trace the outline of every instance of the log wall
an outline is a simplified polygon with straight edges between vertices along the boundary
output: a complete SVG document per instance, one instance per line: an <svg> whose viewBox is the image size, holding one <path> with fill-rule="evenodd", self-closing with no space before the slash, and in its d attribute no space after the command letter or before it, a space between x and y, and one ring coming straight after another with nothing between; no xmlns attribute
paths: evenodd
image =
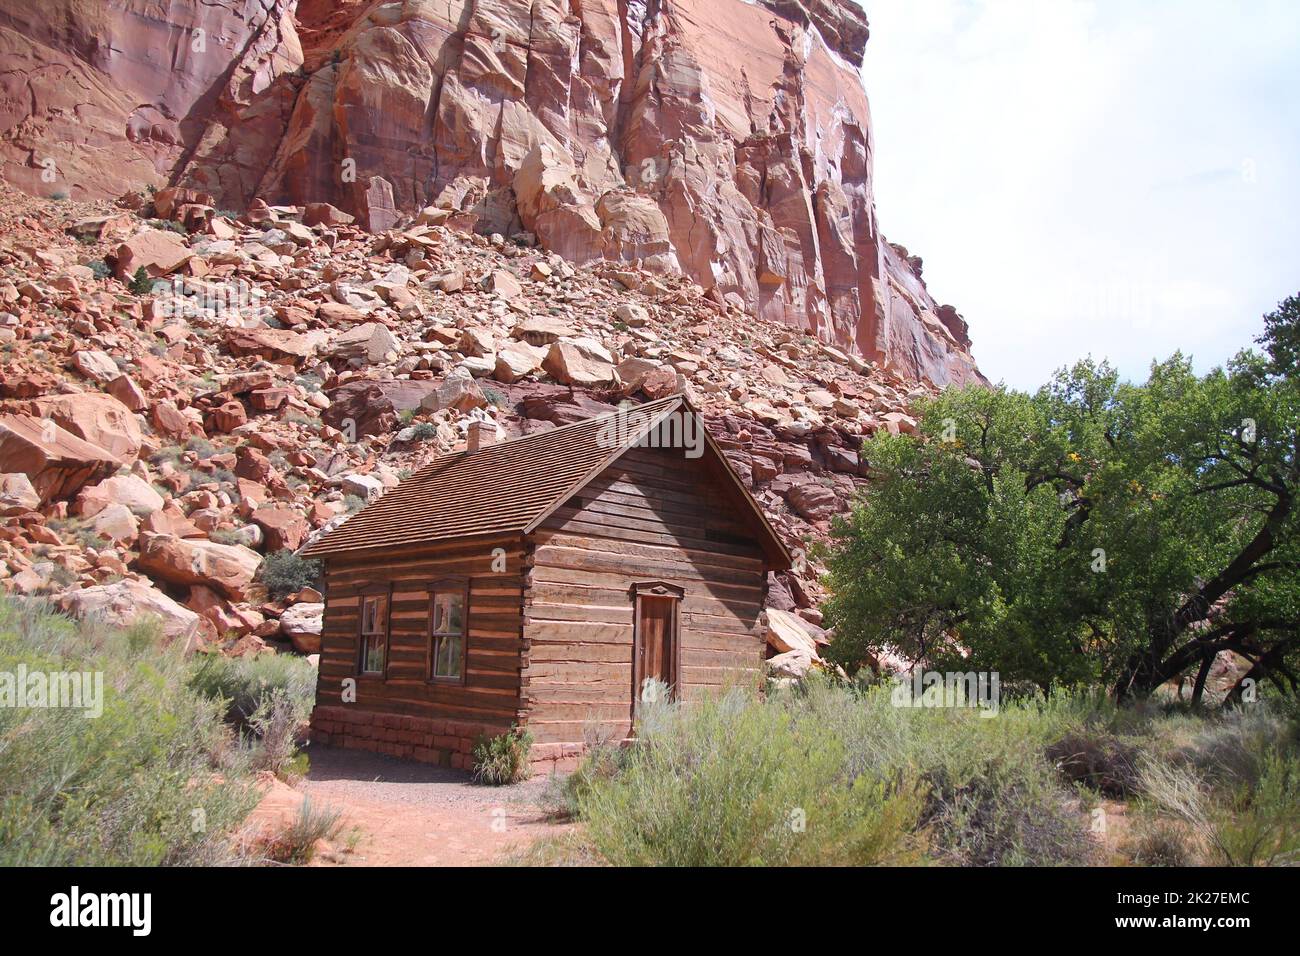
<svg viewBox="0 0 1300 956"><path fill-rule="evenodd" d="M468 767L470 750L478 734L498 735L523 719L521 684L523 542L518 536L455 541L405 552L331 556L326 560L325 605L316 706L312 721L312 739L329 745L352 746L430 762ZM466 645L466 677L463 685L428 681L429 584L437 579L466 575L470 580ZM387 670L383 676L358 674L358 619L361 593L371 586L392 585ZM345 680L355 681L355 702L344 702Z"/></svg>
<svg viewBox="0 0 1300 956"><path fill-rule="evenodd" d="M636 582L663 581L685 589L680 609L682 693L685 699L734 682L757 682L764 652L764 633L760 624L766 578L763 553L721 489L706 459L686 459L680 450L633 448L545 521L533 535L525 560L523 690L528 726L535 739L534 760L570 767L590 737L625 739L632 722L634 601L630 589Z"/></svg>

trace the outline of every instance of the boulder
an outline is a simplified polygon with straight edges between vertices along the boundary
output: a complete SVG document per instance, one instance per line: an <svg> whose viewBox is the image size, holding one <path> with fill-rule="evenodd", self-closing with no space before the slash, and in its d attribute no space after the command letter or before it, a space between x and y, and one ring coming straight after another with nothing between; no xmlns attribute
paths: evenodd
<svg viewBox="0 0 1300 956"><path fill-rule="evenodd" d="M111 505L123 505L137 515L147 516L163 508L165 499L149 484L132 473L112 477L83 489L76 499L75 512L84 517L92 517Z"/></svg>
<svg viewBox="0 0 1300 956"><path fill-rule="evenodd" d="M327 339L327 334L322 332L295 332L291 330L266 328L233 330L227 339L227 346L232 355L241 356L255 355L273 361L288 364L296 364L312 357Z"/></svg>
<svg viewBox="0 0 1300 956"><path fill-rule="evenodd" d="M97 535L114 543L129 545L135 541L139 532L139 521L131 509L122 504L111 504L98 512L91 521L91 527Z"/></svg>
<svg viewBox="0 0 1300 956"><path fill-rule="evenodd" d="M502 346L496 353L493 376L496 380L507 383L515 383L540 368L547 354L547 349L535 347L523 341L514 341Z"/></svg>
<svg viewBox="0 0 1300 956"><path fill-rule="evenodd" d="M401 217L401 213L396 209L392 184L382 177L375 176L370 178L368 187L360 193L362 204L362 223L369 232L376 233L391 229Z"/></svg>
<svg viewBox="0 0 1300 956"><path fill-rule="evenodd" d="M140 412L147 408L148 403L146 394L129 375L123 374L106 384L106 391L131 412Z"/></svg>
<svg viewBox="0 0 1300 956"><path fill-rule="evenodd" d="M534 346L548 346L564 338L573 338L577 331L571 326L558 319L547 316L533 316L517 324L511 332L512 337L522 340Z"/></svg>
<svg viewBox="0 0 1300 956"><path fill-rule="evenodd" d="M816 640L807 623L794 614L773 608L769 608L765 612L768 620L767 643L780 653L798 651L810 658L819 657Z"/></svg>
<svg viewBox="0 0 1300 956"><path fill-rule="evenodd" d="M232 600L245 600L262 560L258 553L239 545L225 545L205 540L180 538L170 535L146 534L141 536L137 566L155 578L177 585L204 585Z"/></svg>
<svg viewBox="0 0 1300 956"><path fill-rule="evenodd" d="M324 603L299 603L287 608L280 617L281 630L289 639L296 650L304 654L315 654L320 652L324 609Z"/></svg>
<svg viewBox="0 0 1300 956"><path fill-rule="evenodd" d="M642 327L648 325L650 321L649 313L644 306L634 303L624 303L615 308L615 319L632 328Z"/></svg>
<svg viewBox="0 0 1300 956"><path fill-rule="evenodd" d="M371 435L385 434L396 429L402 412L419 408L438 388L436 383L429 381L388 379L379 381L361 380L353 381L326 391L331 404L322 412L322 420L330 426L341 431L352 440Z"/></svg>
<svg viewBox="0 0 1300 956"><path fill-rule="evenodd" d="M212 195L195 190L182 187L168 186L156 191L153 197L153 205L158 218L165 220L170 220L178 218L178 213L181 207L194 204L208 206L214 205L215 199Z"/></svg>
<svg viewBox="0 0 1300 956"><path fill-rule="evenodd" d="M522 286L519 280L511 273L498 269L488 273L480 283L483 290L494 294L506 300L511 300L522 294Z"/></svg>
<svg viewBox="0 0 1300 956"><path fill-rule="evenodd" d="M264 507L256 510L251 517L252 522L264 532L265 549L268 553L286 549L295 551L301 546L304 539L311 529L309 524L300 513L290 508L272 507Z"/></svg>
<svg viewBox="0 0 1300 956"><path fill-rule="evenodd" d="M70 364L72 368L84 377L101 384L106 384L119 377L121 373L117 365L108 354L100 350L84 350L74 353Z"/></svg>
<svg viewBox="0 0 1300 956"><path fill-rule="evenodd" d="M26 409L35 415L53 420L60 427L109 453L125 464L135 462L143 444L143 433L137 418L128 407L112 395L101 393L75 393L34 399L27 404Z"/></svg>
<svg viewBox="0 0 1300 956"><path fill-rule="evenodd" d="M114 583L84 588L67 592L60 598L60 604L67 613L78 618L97 618L107 626L125 628L146 620L156 620L160 624L163 634L170 640L179 639L192 642L207 630L201 625L199 616L148 584L134 579L125 579Z"/></svg>
<svg viewBox="0 0 1300 956"><path fill-rule="evenodd" d="M177 269L190 259L191 253L182 237L173 232L154 229L144 229L118 246L113 261L114 273L120 279L130 279L141 266L151 278L169 274Z"/></svg>
<svg viewBox="0 0 1300 956"><path fill-rule="evenodd" d="M469 370L463 367L458 367L451 372L421 404L421 408L427 411L436 411L451 409L464 413L487 406L488 401Z"/></svg>
<svg viewBox="0 0 1300 956"><path fill-rule="evenodd" d="M248 419L247 411L240 401L232 399L213 409L205 418L205 425L208 431L222 433L229 433L234 431L247 423Z"/></svg>
<svg viewBox="0 0 1300 956"><path fill-rule="evenodd" d="M766 661L765 665L769 676L775 679L789 679L798 680L804 678L813 665L813 658L805 652L798 650L792 650L774 656Z"/></svg>
<svg viewBox="0 0 1300 956"><path fill-rule="evenodd" d="M678 374L672 367L662 366L646 374L639 383L640 391L651 401L667 397L682 391L678 378Z"/></svg>
<svg viewBox="0 0 1300 956"><path fill-rule="evenodd" d="M643 383L647 377L660 368L659 364L653 361L638 357L633 357L622 360L616 367L619 380L622 384L622 390L624 394L630 395L641 389ZM675 383L675 372L673 378Z"/></svg>
<svg viewBox="0 0 1300 956"><path fill-rule="evenodd" d="M150 421L159 432L176 441L183 441L191 437L204 438L203 422L189 410L182 411L174 402L165 400L154 404L150 410Z"/></svg>
<svg viewBox="0 0 1300 956"><path fill-rule="evenodd" d="M42 503L40 498L27 475L20 473L0 474L0 516L11 516L38 510Z"/></svg>
<svg viewBox="0 0 1300 956"><path fill-rule="evenodd" d="M44 503L72 496L86 484L118 469L124 463L106 451L65 430L52 421L28 415L0 414L0 473L21 473L26 475Z"/></svg>
<svg viewBox="0 0 1300 956"><path fill-rule="evenodd" d="M786 497L792 508L807 521L814 522L825 520L844 509L841 500L833 490L815 481L810 481L794 485L788 490Z"/></svg>
<svg viewBox="0 0 1300 956"><path fill-rule="evenodd" d="M346 361L357 361L363 364L372 365L395 359L401 350L400 342L384 324L371 322L361 324L336 335L328 346L329 358Z"/></svg>
<svg viewBox="0 0 1300 956"><path fill-rule="evenodd" d="M890 412L880 416L888 432L893 435L905 434L914 435L918 432L918 422L912 417L902 412Z"/></svg>
<svg viewBox="0 0 1300 956"><path fill-rule="evenodd" d="M355 217L346 213L327 202L313 202L306 205L303 212L302 224L308 227L320 225L331 227L350 225L355 222Z"/></svg>
<svg viewBox="0 0 1300 956"><path fill-rule="evenodd" d="M383 482L373 475L361 474L346 475L341 482L341 488L345 495L354 495L368 502L378 499L384 492L385 488Z"/></svg>
<svg viewBox="0 0 1300 956"><path fill-rule="evenodd" d="M551 346L543 365L546 372L557 381L567 385L589 387L613 384L616 379L615 367L609 352L593 340L584 338L557 341Z"/></svg>

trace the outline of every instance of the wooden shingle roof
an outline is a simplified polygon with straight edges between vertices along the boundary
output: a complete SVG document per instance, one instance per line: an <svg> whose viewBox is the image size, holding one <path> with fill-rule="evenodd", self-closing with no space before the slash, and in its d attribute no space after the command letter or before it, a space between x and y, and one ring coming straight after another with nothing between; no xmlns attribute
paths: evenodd
<svg viewBox="0 0 1300 956"><path fill-rule="evenodd" d="M516 532L528 533L676 410L697 414L680 395L637 406L628 428L610 428L618 412L436 459L302 551L303 556L314 557L432 543L455 538ZM756 535L775 565L789 566L790 555L701 423L707 451L723 468L739 504L756 523Z"/></svg>

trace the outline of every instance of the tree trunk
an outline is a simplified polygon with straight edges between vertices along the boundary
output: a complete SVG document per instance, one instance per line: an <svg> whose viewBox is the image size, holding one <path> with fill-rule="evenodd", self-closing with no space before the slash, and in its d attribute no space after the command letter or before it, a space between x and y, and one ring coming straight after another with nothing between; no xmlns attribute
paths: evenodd
<svg viewBox="0 0 1300 956"><path fill-rule="evenodd" d="M1212 654L1206 654L1203 658L1195 680L1192 696L1192 702L1193 706L1199 706L1201 702L1207 678L1216 655Z"/></svg>

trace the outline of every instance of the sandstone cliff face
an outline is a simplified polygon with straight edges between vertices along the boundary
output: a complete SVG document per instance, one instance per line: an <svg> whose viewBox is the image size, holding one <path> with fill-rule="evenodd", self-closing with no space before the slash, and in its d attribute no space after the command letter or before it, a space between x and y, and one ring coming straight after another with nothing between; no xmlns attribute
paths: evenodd
<svg viewBox="0 0 1300 956"><path fill-rule="evenodd" d="M871 115L858 73L868 34L865 16L851 0L416 0L382 3L273 0L51 0L36 11L24 0L0 1L0 165L6 179L31 192L87 198L115 195L129 185L179 183L213 194L221 205L242 208L255 197L296 204L327 200L356 214L372 230L382 230L428 206L441 207L451 223L485 233L533 232L544 246L579 264L605 258L664 273L685 272L714 298L848 349L908 377L942 385L979 379L961 316L936 304L921 281L919 261L883 240L873 207Z"/></svg>

